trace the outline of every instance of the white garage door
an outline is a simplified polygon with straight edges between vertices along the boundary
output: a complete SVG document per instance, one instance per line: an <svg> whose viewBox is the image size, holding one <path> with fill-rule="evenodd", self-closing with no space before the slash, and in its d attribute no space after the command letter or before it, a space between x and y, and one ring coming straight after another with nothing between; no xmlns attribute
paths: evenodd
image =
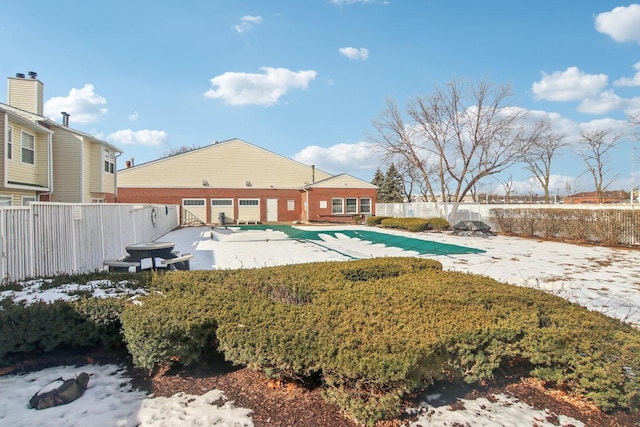
<svg viewBox="0 0 640 427"><path fill-rule="evenodd" d="M203 199L182 199L182 209L183 207L182 223L185 225L195 225L199 223L207 224L206 209L206 201L203 197Z"/></svg>

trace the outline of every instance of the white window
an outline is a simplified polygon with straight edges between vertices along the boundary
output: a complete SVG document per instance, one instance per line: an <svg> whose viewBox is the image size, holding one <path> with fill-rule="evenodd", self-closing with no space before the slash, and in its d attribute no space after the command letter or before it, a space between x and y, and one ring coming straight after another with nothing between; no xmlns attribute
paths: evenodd
<svg viewBox="0 0 640 427"><path fill-rule="evenodd" d="M295 209L295 201L293 200L287 200L287 210L290 211L294 211Z"/></svg>
<svg viewBox="0 0 640 427"><path fill-rule="evenodd" d="M6 137L7 141L7 159L12 159L12 138L13 130L11 126L10 125L7 129L7 133Z"/></svg>
<svg viewBox="0 0 640 427"><path fill-rule="evenodd" d="M214 206L232 206L233 204L233 199L211 199L211 205Z"/></svg>
<svg viewBox="0 0 640 427"><path fill-rule="evenodd" d="M361 198L360 201L360 212L363 213L371 213L371 199L369 198Z"/></svg>
<svg viewBox="0 0 640 427"><path fill-rule="evenodd" d="M358 211L358 200L355 198L347 198L346 201L346 213L351 213L349 214L357 213Z"/></svg>
<svg viewBox="0 0 640 427"><path fill-rule="evenodd" d="M240 199L238 200L239 206L259 206L259 199Z"/></svg>
<svg viewBox="0 0 640 427"><path fill-rule="evenodd" d="M104 149L104 172L113 174L114 173L115 165L115 154L107 149Z"/></svg>
<svg viewBox="0 0 640 427"><path fill-rule="evenodd" d="M9 196L0 196L0 206L11 206L12 204L12 198Z"/></svg>
<svg viewBox="0 0 640 427"><path fill-rule="evenodd" d="M35 164L35 136L24 132L22 132L22 137L21 141L22 145L22 163L32 164L31 165Z"/></svg>
<svg viewBox="0 0 640 427"><path fill-rule="evenodd" d="M22 199L22 204L23 206L27 206L36 201L36 198L31 196L23 196Z"/></svg>
<svg viewBox="0 0 640 427"><path fill-rule="evenodd" d="M340 214L344 213L343 203L343 199L339 198L332 198L332 214Z"/></svg>
<svg viewBox="0 0 640 427"><path fill-rule="evenodd" d="M205 199L183 199L182 201L182 205L185 206L205 206Z"/></svg>

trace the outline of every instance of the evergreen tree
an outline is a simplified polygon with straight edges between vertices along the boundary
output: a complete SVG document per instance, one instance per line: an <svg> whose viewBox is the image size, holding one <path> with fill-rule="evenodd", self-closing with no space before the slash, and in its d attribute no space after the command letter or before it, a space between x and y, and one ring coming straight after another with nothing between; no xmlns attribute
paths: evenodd
<svg viewBox="0 0 640 427"><path fill-rule="evenodd" d="M402 176L399 171L396 167L394 163L391 163L386 173L383 186L386 200L385 199L385 203L401 203L404 201L403 190L403 185L404 181Z"/></svg>
<svg viewBox="0 0 640 427"><path fill-rule="evenodd" d="M379 167L378 167L371 182L373 185L377 186L377 191L376 195L378 203L384 203L383 201L386 197L384 193L384 185L385 177L383 173Z"/></svg>

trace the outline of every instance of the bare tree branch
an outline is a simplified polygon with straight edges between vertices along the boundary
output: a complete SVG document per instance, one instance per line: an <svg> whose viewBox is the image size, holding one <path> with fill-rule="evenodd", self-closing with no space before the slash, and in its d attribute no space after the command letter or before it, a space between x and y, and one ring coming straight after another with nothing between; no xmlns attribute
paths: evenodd
<svg viewBox="0 0 640 427"><path fill-rule="evenodd" d="M527 153L523 159L526 165L526 169L532 173L534 178L540 185L544 192L544 199L547 204L550 202L550 189L549 191L551 172L551 164L554 157L559 149L569 144L564 141L565 136L552 132L551 125L547 120L540 120L534 125L537 135L536 139L537 143L531 145Z"/></svg>
<svg viewBox="0 0 640 427"><path fill-rule="evenodd" d="M610 171L608 167L608 153L619 145L624 134L620 133L615 133L610 129L603 130L585 131L581 132L581 146L575 153L584 161L586 168L586 172L592 177L596 191L598 202L602 204L603 198L603 194L617 176L617 174L606 181L608 175Z"/></svg>

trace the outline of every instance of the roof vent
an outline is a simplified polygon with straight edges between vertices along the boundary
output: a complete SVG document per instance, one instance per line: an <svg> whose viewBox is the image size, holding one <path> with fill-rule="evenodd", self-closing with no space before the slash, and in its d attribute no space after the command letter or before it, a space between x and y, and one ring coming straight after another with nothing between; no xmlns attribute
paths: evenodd
<svg viewBox="0 0 640 427"><path fill-rule="evenodd" d="M16 78L25 78L25 74L23 73L16 73Z"/></svg>
<svg viewBox="0 0 640 427"><path fill-rule="evenodd" d="M69 118L70 114L66 112L61 112L62 118L62 122L63 126L68 127L69 125Z"/></svg>
<svg viewBox="0 0 640 427"><path fill-rule="evenodd" d="M31 71L29 71L28 74L31 79L36 79L37 77L37 72Z"/></svg>

